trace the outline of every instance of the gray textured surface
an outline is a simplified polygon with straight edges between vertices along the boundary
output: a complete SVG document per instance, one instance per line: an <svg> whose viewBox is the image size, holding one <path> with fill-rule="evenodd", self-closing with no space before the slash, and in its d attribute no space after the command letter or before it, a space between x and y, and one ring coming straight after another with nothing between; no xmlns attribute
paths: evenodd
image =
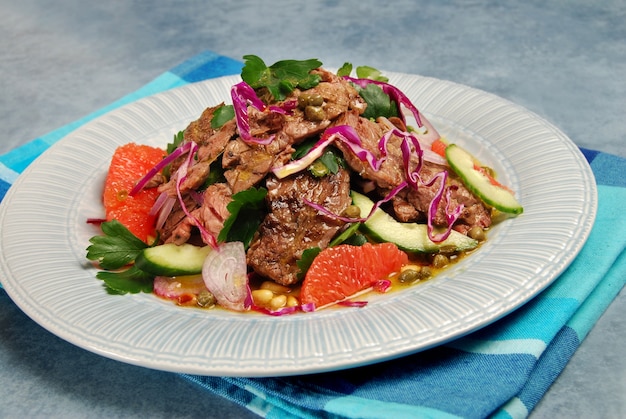
<svg viewBox="0 0 626 419"><path fill-rule="evenodd" d="M304 2L240 0L236 2L148 1L0 0L0 123L4 132L0 139L0 154L83 116L142 86L165 70L206 49L237 59L250 52L269 62L286 58L319 58L328 66L338 66L347 61L395 71L421 74L454 81L489 91L526 107L561 128L577 145L626 156L626 1L554 1L500 2L483 0L444 2L408 1L341 1ZM3 294L0 303L0 417L241 417L253 415L229 402L207 394L177 376L117 363L77 348L53 336L27 318ZM605 313L531 417L536 418L561 417L626 417L626 375L625 338L626 298L623 291Z"/></svg>

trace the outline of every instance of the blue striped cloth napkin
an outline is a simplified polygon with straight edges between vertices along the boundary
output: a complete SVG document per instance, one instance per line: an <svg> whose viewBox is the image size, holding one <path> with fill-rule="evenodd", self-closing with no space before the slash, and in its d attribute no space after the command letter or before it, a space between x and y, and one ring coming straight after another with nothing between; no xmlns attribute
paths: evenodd
<svg viewBox="0 0 626 419"><path fill-rule="evenodd" d="M282 378L229 378L182 375L200 386L242 405L263 417L272 418L301 417L405 417L524 418L533 409L559 374L594 324L626 282L626 226L621 209L626 200L626 159L592 150L582 149L592 168L598 185L599 205L597 220L586 245L570 267L546 290L514 313L475 333L442 346L395 360L338 372ZM224 75L239 74L243 63L209 52L205 52L166 72L142 88L93 114L32 141L0 157L0 200L17 177L31 162L52 144L83 124L115 108L143 97L186 84Z"/></svg>

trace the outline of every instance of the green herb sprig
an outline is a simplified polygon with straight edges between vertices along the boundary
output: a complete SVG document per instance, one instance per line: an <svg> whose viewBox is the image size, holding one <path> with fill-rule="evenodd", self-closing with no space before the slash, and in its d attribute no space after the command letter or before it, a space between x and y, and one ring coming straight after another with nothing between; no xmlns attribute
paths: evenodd
<svg viewBox="0 0 626 419"><path fill-rule="evenodd" d="M298 60L283 60L275 63L268 67L262 59L254 55L243 55L244 63L241 74L242 79L254 89L266 88L274 99L278 101L283 100L296 88L300 88L306 90L316 86L321 79L319 75L315 74L310 74L311 70L318 68L323 64L318 59Z"/></svg>
<svg viewBox="0 0 626 419"><path fill-rule="evenodd" d="M96 277L104 281L107 291L112 294L120 294L146 292L152 292L153 276L138 269L132 264L140 252L149 246L130 232L123 224L116 220L101 223L102 235L94 236L89 240L91 245L87 247L87 259L97 262L104 271L97 272Z"/></svg>
<svg viewBox="0 0 626 419"><path fill-rule="evenodd" d="M223 242L240 241L244 243L245 248L248 248L252 239L260 224L266 211L264 201L267 194L267 189L251 187L251 188L237 193L232 196L232 201L226 206L230 214L225 221L223 227L218 236L218 242Z"/></svg>

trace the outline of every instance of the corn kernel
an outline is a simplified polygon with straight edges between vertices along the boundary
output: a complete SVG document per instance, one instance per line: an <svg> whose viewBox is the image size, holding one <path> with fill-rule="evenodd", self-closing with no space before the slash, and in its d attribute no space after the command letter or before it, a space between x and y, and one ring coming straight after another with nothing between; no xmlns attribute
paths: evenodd
<svg viewBox="0 0 626 419"><path fill-rule="evenodd" d="M287 302L287 296L283 295L278 295L273 297L269 303L269 308L272 310L277 310L281 308L286 307L285 306Z"/></svg>
<svg viewBox="0 0 626 419"><path fill-rule="evenodd" d="M289 307L295 307L299 305L299 302L297 298L291 295L290 294L287 298L286 306Z"/></svg>
<svg viewBox="0 0 626 419"><path fill-rule="evenodd" d="M265 281L261 284L260 289L266 289L271 291L276 294L286 294L292 291L289 287L281 285L275 282L271 281Z"/></svg>
<svg viewBox="0 0 626 419"><path fill-rule="evenodd" d="M274 293L270 290L266 289L259 289L257 290L253 290L252 293L252 297L254 301L255 304L259 306L267 306L274 297Z"/></svg>

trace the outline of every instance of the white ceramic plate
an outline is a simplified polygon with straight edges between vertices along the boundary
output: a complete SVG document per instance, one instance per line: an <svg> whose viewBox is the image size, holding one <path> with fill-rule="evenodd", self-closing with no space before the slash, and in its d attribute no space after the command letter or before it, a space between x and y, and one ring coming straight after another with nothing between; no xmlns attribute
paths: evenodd
<svg viewBox="0 0 626 419"><path fill-rule="evenodd" d="M589 235L596 213L596 190L592 172L576 146L559 130L536 115L491 94L446 81L405 74L390 74L391 82L401 88L448 139L461 145L495 168L503 182L516 190L526 212L495 227L480 250L442 275L405 291L375 296L365 308L342 308L289 316L243 315L220 310L207 311L181 308L148 294L109 296L85 255L88 239L99 231L84 220L102 215L101 186L114 148L130 141L162 146L206 108L222 101L229 103L229 88L239 77L225 77L187 86L144 99L107 114L73 132L46 151L17 180L0 207L0 280L11 298L31 318L56 335L82 348L121 361L156 369L197 374L227 376L276 376L319 372L369 364L430 348L479 329L514 310L548 286L574 259Z"/></svg>

